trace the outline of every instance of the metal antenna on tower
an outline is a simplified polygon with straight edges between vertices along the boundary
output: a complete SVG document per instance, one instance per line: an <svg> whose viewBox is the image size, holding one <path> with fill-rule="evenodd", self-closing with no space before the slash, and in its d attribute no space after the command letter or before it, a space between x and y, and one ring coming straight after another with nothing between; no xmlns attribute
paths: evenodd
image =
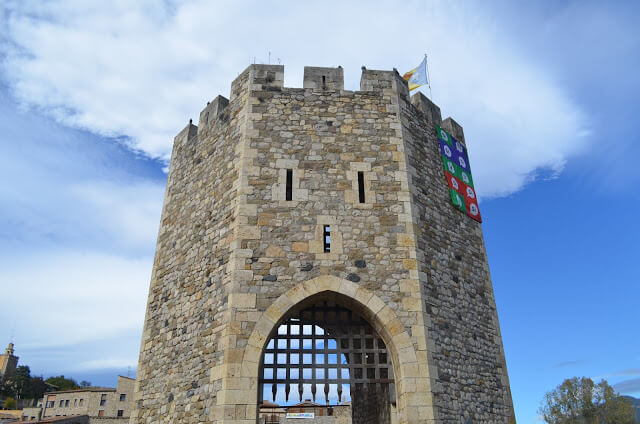
<svg viewBox="0 0 640 424"><path fill-rule="evenodd" d="M127 377L129 377L130 379L131 367L132 366L128 366L127 369Z"/></svg>
<svg viewBox="0 0 640 424"><path fill-rule="evenodd" d="M270 66L270 59L271 53L269 50L268 55L268 63Z"/></svg>

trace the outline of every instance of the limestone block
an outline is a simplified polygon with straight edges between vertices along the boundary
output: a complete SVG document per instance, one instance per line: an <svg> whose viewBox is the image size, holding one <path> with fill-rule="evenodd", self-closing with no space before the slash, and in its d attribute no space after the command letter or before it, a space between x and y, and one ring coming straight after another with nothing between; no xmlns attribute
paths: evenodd
<svg viewBox="0 0 640 424"><path fill-rule="evenodd" d="M362 287L359 287L356 292L355 296L354 296L357 301L364 305L368 305L369 300L370 300L373 295L373 293L369 290Z"/></svg>
<svg viewBox="0 0 640 424"><path fill-rule="evenodd" d="M340 283L339 292L340 293L348 296L352 298L355 298L356 293L359 287L358 285L346 280L342 280Z"/></svg>
<svg viewBox="0 0 640 424"><path fill-rule="evenodd" d="M415 241L412 235L408 234L403 234L401 233L397 235L397 242L399 246L409 247L413 247L415 245Z"/></svg>
<svg viewBox="0 0 640 424"><path fill-rule="evenodd" d="M292 245L292 250L295 252L307 252L309 249L309 243L305 242L294 242Z"/></svg>
<svg viewBox="0 0 640 424"><path fill-rule="evenodd" d="M229 303L230 307L241 308L255 308L256 304L256 293L234 293L229 294Z"/></svg>
<svg viewBox="0 0 640 424"><path fill-rule="evenodd" d="M402 302L403 306L406 311L413 311L418 312L422 310L422 300L419 298L410 297L406 297L401 300L403 301Z"/></svg>
<svg viewBox="0 0 640 424"><path fill-rule="evenodd" d="M367 304L368 309L374 314L376 314L385 307L384 303L381 299L374 295L370 299Z"/></svg>
<svg viewBox="0 0 640 424"><path fill-rule="evenodd" d="M285 253L283 249L278 246L274 245L270 245L265 252L267 257L284 257Z"/></svg>
<svg viewBox="0 0 640 424"><path fill-rule="evenodd" d="M260 227L256 226L238 226L236 232L236 237L239 239L261 239L261 232Z"/></svg>

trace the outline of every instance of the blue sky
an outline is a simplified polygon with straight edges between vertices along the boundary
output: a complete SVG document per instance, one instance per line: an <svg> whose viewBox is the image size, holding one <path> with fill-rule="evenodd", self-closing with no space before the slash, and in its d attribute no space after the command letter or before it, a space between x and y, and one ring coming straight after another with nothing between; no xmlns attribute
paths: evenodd
<svg viewBox="0 0 640 424"><path fill-rule="evenodd" d="M570 376L605 377L622 392L640 397L640 340L637 336L639 287L637 253L639 195L634 187L640 182L635 159L639 154L640 37L636 23L640 15L638 2L458 2L348 3L249 3L118 1L103 4L78 1L27 3L8 0L0 9L0 287L3 293L0 314L0 344L14 340L21 363L46 376L62 373L104 385L115 385L115 374L134 373L172 137L217 94L228 96L231 81L251 62L284 62L286 86L301 87L303 66L344 66L346 89L357 89L361 68L411 70L428 52L434 102L464 126L476 185L482 201L483 224L518 422L534 423L543 394Z"/></svg>

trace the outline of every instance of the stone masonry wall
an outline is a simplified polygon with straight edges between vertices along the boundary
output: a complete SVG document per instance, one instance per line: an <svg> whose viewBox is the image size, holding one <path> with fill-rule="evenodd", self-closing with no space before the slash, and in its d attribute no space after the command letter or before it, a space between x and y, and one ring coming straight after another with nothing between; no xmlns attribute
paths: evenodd
<svg viewBox="0 0 640 424"><path fill-rule="evenodd" d="M233 82L230 100L218 97L202 111L199 128L190 124L176 137L168 180L141 349L133 423L172 422L256 423L260 356L268 336L294 304L315 294L338 292L366 317L385 340L393 360L399 423L418 423L505 422L512 408L480 226L450 207L433 127L418 108L410 104L406 84L396 72L363 70L360 92L343 91L342 69L314 68L305 69L305 89L283 88L284 67L273 65L252 65ZM322 226L331 226L331 252L323 252ZM287 169L293 170L293 200L285 199ZM357 172L364 173L365 203L358 202Z"/></svg>
<svg viewBox="0 0 640 424"><path fill-rule="evenodd" d="M176 422L208 422L211 405L215 405L221 381L210 381L211 369L222 364L224 348L221 342L226 328L225 312L228 304L228 294L225 290L231 279L226 270L232 250L234 209L238 174L235 150L241 136L245 98L236 95L222 113L205 116L199 128L190 123L176 138L169 172L149 294L136 386L136 407L131 422L150 422L167 419ZM234 92L242 91L239 87L246 86L248 75L247 71L236 80Z"/></svg>
<svg viewBox="0 0 640 424"><path fill-rule="evenodd" d="M439 421L455 423L479 422L494 423L515 422L512 402L493 292L482 233L481 225L456 209L449 199L448 185L445 178L435 124L439 124L464 143L462 128L450 118L442 122L439 108L420 93L411 98L413 105L405 102L402 109L403 136L407 152L417 241L418 259L424 300L429 318L428 333L432 342L431 356L438 371L434 394Z"/></svg>
<svg viewBox="0 0 640 424"><path fill-rule="evenodd" d="M400 126L397 114L397 96L389 73L365 72L366 91L354 92L282 88L281 67L255 66L249 97L248 127L241 160L247 179L242 178L238 203L244 214L239 216L236 242L239 248L235 257L233 296L239 302L230 306L230 328L235 328L233 340L229 339L227 368L222 375L233 389L223 390L229 397L214 412L212 421L217 422L233 414L238 423L255 421L255 404L257 400L257 373L236 376L247 365L245 351L256 322L263 312L286 292L313 278L333 276L353 282L378 296L387 307L386 313L396 315L405 330L397 329L413 345L396 354L396 360L408 364L412 372L402 381L402 373L396 373L399 402L408 422L417 422L419 417L434 418L428 391L430 384L411 220L408 188L406 178ZM365 173L369 201L362 204L355 199L353 186L359 170ZM293 201L284 200L286 169L293 169ZM322 225L331 225L331 253L322 250ZM415 350L424 354L418 359Z"/></svg>

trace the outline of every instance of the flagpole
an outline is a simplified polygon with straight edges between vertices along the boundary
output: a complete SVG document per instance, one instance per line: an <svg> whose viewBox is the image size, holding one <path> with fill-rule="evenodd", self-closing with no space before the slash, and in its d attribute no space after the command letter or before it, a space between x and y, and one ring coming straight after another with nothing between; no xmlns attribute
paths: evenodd
<svg viewBox="0 0 640 424"><path fill-rule="evenodd" d="M428 86L430 91L430 99L433 103L433 99L432 92L430 82L431 80L428 68L428 64L427 55L425 52L426 71L427 71Z"/></svg>

